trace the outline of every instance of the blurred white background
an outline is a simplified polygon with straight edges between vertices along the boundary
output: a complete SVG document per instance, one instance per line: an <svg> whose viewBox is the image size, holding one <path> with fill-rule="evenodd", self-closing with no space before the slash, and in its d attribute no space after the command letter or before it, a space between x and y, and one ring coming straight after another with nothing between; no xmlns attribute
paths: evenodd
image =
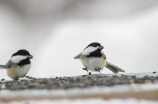
<svg viewBox="0 0 158 104"><path fill-rule="evenodd" d="M20 49L26 49L35 57L31 60L32 62L32 67L27 75L35 77L70 76L78 75L83 74L87 74L87 72L82 70L83 66L79 60L74 60L73 57L81 52L89 43L94 42L100 42L104 46L104 50L103 50L106 55L108 61L124 69L127 73L140 72L147 72L158 71L157 67L158 57L158 1L156 0L96 0L27 0L23 1L19 0L0 0L0 64L5 64L10 58L13 53ZM10 79L7 75L6 70L0 70L0 78ZM102 72L103 74L112 72L105 68Z"/></svg>

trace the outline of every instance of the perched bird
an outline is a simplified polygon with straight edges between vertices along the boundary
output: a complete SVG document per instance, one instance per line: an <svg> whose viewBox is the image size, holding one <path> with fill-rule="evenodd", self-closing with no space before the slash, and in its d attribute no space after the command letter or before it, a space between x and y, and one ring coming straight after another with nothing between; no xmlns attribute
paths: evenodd
<svg viewBox="0 0 158 104"><path fill-rule="evenodd" d="M29 60L33 58L33 56L26 50L23 49L19 50L11 56L11 58L7 63L6 65L0 65L0 69L6 69L7 71L7 75L14 80L17 80L22 77L25 77L29 70L31 66L31 61Z"/></svg>
<svg viewBox="0 0 158 104"><path fill-rule="evenodd" d="M102 50L104 47L100 45L102 44L95 42L94 42L90 44L81 52L81 53L74 57L74 59L80 59L82 63L85 68L82 69L85 70L90 74L92 74L88 72L88 70L93 71L97 71L101 73L100 71L103 70L104 67L108 68L110 70L115 73L121 72L125 72L124 70L106 61L106 57L102 51Z"/></svg>

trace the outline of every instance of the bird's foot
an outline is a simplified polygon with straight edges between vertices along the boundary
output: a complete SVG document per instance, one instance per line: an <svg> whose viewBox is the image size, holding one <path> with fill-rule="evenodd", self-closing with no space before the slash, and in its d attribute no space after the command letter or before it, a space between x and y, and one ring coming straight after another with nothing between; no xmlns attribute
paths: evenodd
<svg viewBox="0 0 158 104"><path fill-rule="evenodd" d="M99 71L100 75L101 74L100 69L101 71L101 68L97 68L97 70L95 67L95 71Z"/></svg>
<svg viewBox="0 0 158 104"><path fill-rule="evenodd" d="M18 79L13 79L14 82L18 82L20 80Z"/></svg>
<svg viewBox="0 0 158 104"><path fill-rule="evenodd" d="M88 72L88 69L86 68L84 68L82 69Z"/></svg>
<svg viewBox="0 0 158 104"><path fill-rule="evenodd" d="M88 75L91 75L91 71L90 73L87 68L83 68L83 70L87 71Z"/></svg>
<svg viewBox="0 0 158 104"><path fill-rule="evenodd" d="M83 68L83 70L87 71L89 73L88 69L87 68Z"/></svg>
<svg viewBox="0 0 158 104"><path fill-rule="evenodd" d="M20 78L16 77L12 80L14 81L18 81L19 79Z"/></svg>

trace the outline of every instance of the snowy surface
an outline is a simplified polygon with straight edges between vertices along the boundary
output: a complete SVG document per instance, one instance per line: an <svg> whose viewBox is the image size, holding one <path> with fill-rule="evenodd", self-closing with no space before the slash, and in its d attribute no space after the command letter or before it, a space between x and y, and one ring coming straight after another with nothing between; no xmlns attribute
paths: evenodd
<svg viewBox="0 0 158 104"><path fill-rule="evenodd" d="M138 78L141 78L145 76L158 76L158 72L154 73L152 72L148 72L134 73L129 73L121 72L117 74L109 73L111 74L102 74L100 75L103 76L111 76L115 75L120 76L122 75L135 76ZM82 77L82 75L72 76L68 76L64 75L66 76L60 76L63 77ZM47 77L49 78L54 78L58 76L52 76L54 75ZM13 81L11 80L3 80L5 81L0 81L0 82ZM18 80L26 79L27 80L31 80L26 78L25 78L21 78ZM96 75L96 76L101 74L92 74L95 75Z"/></svg>
<svg viewBox="0 0 158 104"><path fill-rule="evenodd" d="M100 74L104 76L106 75L107 76L111 76L115 75L119 76L124 75L132 76L136 76L137 78L141 78L145 76L158 76L158 72L155 73L151 72L146 72L142 73L144 72L140 73L127 73L121 72L117 74L112 74L114 73L110 74ZM97 74L92 74L95 75L99 75ZM75 77L76 77L76 76L72 76ZM78 77L79 76L77 76L77 77Z"/></svg>
<svg viewBox="0 0 158 104"><path fill-rule="evenodd" d="M149 83L150 84L138 84L122 85L117 85L109 87L107 86L99 87L97 86L85 88L74 88L66 90L62 89L54 90L49 90L43 89L45 90L19 90L15 91L7 90L1 90L0 93L0 97L3 98L7 98L8 96L11 97L22 96L27 98L39 96L58 96L63 97L75 95L93 94L106 94L120 92L137 91L143 91L158 90L158 83L153 84Z"/></svg>
<svg viewBox="0 0 158 104"><path fill-rule="evenodd" d="M113 99L109 100L97 99L82 99L70 100L66 99L63 99L59 100L35 100L19 101L15 101L8 103L4 103L0 102L2 104L107 104L105 103L110 104L124 104L122 103L131 104L157 104L158 102L158 101L152 101L144 100L128 99L123 100L121 99Z"/></svg>
<svg viewBox="0 0 158 104"><path fill-rule="evenodd" d="M35 89L29 90L18 90L14 91L8 90L1 90L0 93L0 98L12 98L16 97L21 96L25 98L28 98L29 100L17 102L12 102L9 104L21 104L25 103L32 104L41 104L43 103L48 104L52 103L59 104L70 104L68 103L78 104L82 103L87 104L97 104L95 103L101 104L105 103L114 104L117 102L117 104L125 103L130 104L157 104L158 102L154 101L139 100L133 99L114 99L110 100L94 99L84 99L86 100L80 99L70 100L70 99L52 100L30 100L30 98L36 97L40 97L46 96L66 98L66 97L78 95L83 95L102 94L119 93L129 92L133 91L134 92L145 91L149 91L158 90L158 83L149 83L151 82L144 84L129 84L109 86L96 86L85 88L74 88L65 90L63 89L49 90L43 89L37 90L39 89L33 90ZM125 73L123 74L133 76L134 75L139 78L146 76L146 75L151 76L158 76L158 73L154 73L154 75L151 71L150 73ZM112 76L115 74L106 74L106 76ZM2 88L2 89L6 87L5 86L3 83ZM121 73L117 75L119 76L122 75L123 73ZM72 76L75 77L77 76Z"/></svg>

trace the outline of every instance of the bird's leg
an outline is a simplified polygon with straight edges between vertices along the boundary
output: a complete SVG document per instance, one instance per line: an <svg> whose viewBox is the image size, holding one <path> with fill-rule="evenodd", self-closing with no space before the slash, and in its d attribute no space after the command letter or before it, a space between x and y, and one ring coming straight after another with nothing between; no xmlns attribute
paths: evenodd
<svg viewBox="0 0 158 104"><path fill-rule="evenodd" d="M84 68L82 69L88 72L87 68Z"/></svg>
<svg viewBox="0 0 158 104"><path fill-rule="evenodd" d="M16 77L12 80L14 81L18 81L19 79L20 78Z"/></svg>
<svg viewBox="0 0 158 104"><path fill-rule="evenodd" d="M83 68L83 70L87 71L89 75L91 75L91 71L90 73L87 68Z"/></svg>
<svg viewBox="0 0 158 104"><path fill-rule="evenodd" d="M101 68L96 69L95 67L95 71L99 71L101 75L100 69L101 71Z"/></svg>

